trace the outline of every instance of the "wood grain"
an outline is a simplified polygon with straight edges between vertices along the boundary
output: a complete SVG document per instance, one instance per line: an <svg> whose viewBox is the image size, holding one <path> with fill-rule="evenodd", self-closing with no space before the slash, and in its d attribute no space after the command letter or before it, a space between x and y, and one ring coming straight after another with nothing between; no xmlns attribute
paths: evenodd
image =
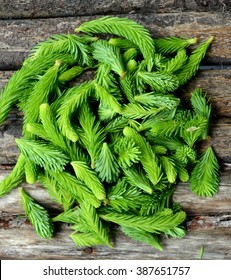
<svg viewBox="0 0 231 280"><path fill-rule="evenodd" d="M198 37L200 42L209 38L213 34L215 38L210 49L207 54L206 59L207 63L226 64L231 64L231 43L229 39L231 35L231 21L229 13L192 13L175 13L157 14L153 13L143 14L130 14L126 16L139 22L147 27L150 31L153 37L172 36L181 36ZM97 17L83 16L84 17L50 18L44 19L0 20L0 69L16 69L21 66L23 59L27 56L30 49L36 44L44 40L53 34L68 33L73 33L75 29L81 23ZM124 16L119 13L118 16Z"/></svg>
<svg viewBox="0 0 231 280"><path fill-rule="evenodd" d="M212 198L200 198L196 197L189 191L188 184L179 184L176 189L174 196L174 200L180 202L188 215L187 222L187 235L182 239L162 238L162 243L164 248L164 252L159 252L147 245L133 241L127 237L116 227L112 227L111 231L112 235L111 238L114 245L114 250L101 246L97 247L80 249L75 247L69 236L72 231L66 224L56 224L56 234L53 239L49 240L42 239L36 235L34 230L28 221L24 216L19 201L19 194L17 190L12 191L9 195L0 198L0 258L3 259L154 259L198 259L201 246L205 247L204 259L230 259L231 255L231 245L230 241L231 227L230 203L231 195L230 181L231 177L230 173L224 172L221 177L220 189L218 194ZM60 208L58 204L53 203L45 191L38 185L30 186L22 184L33 197L40 203L49 209L52 214L59 212ZM3 177L10 173L5 171L2 175Z"/></svg>
<svg viewBox="0 0 231 280"><path fill-rule="evenodd" d="M102 246L80 249L75 246L69 236L72 232L69 226L57 225L58 229L57 233L53 239L47 240L38 237L26 219L22 217L7 217L0 220L0 259L79 259L83 260L98 259L102 260L107 259L121 260L132 259L198 259L201 247L204 246L204 250L203 259L211 259L215 260L222 259L231 259L231 244L230 240L231 228L231 216L227 214L225 215L219 215L215 217L199 216L192 219L188 220L187 225L188 231L186 236L182 239L162 238L162 243L164 250L160 252L147 245L133 241L127 237L117 228L113 228L113 235L111 239L115 249L110 249L106 247Z"/></svg>
<svg viewBox="0 0 231 280"><path fill-rule="evenodd" d="M15 18L28 18L32 19L37 18L65 17L70 16L77 16L96 15L113 14L146 13L152 11L152 12L156 11L156 0L135 0L137 1L129 0L124 1L114 0L83 0L85 1L77 0L55 0L51 1L41 0L26 1L14 0L8 1L4 0L1 1L0 14L0 18L4 19Z"/></svg>
<svg viewBox="0 0 231 280"><path fill-rule="evenodd" d="M214 115L218 118L219 117L231 117L231 69L225 69L215 70L212 69L208 70L202 70L198 71L196 77L191 80L186 87L182 87L185 89L180 96L187 101L190 97L192 92L198 87L202 88L204 92L207 92L207 97L210 101L212 105Z"/></svg>
<svg viewBox="0 0 231 280"><path fill-rule="evenodd" d="M231 10L231 4L230 0L221 0L223 1L217 0L167 0L169 1L163 0L157 0L157 9L158 13L179 12L187 12L191 11L204 12L212 11L219 12L223 13Z"/></svg>
<svg viewBox="0 0 231 280"><path fill-rule="evenodd" d="M142 14L153 12L159 13L180 12L208 12L212 11L224 13L231 10L231 2L228 0L174 0L139 0L134 1L130 0L123 1L113 0L106 0L102 1L98 0L87 0L83 1L79 0L56 0L52 1L38 0L28 1L10 0L12 1L2 0L0 8L0 19L27 18L31 19L38 18L49 18L58 17L79 16L93 15L118 14L125 14L138 13Z"/></svg>
<svg viewBox="0 0 231 280"><path fill-rule="evenodd" d="M231 191L230 184L231 176L230 171L221 172L220 179L219 193L212 197L199 197L195 195L191 192L190 187L188 183L179 183L176 187L173 198L175 202L179 202L187 213L192 216L203 215L215 215L227 213L231 213L230 204L231 206Z"/></svg>

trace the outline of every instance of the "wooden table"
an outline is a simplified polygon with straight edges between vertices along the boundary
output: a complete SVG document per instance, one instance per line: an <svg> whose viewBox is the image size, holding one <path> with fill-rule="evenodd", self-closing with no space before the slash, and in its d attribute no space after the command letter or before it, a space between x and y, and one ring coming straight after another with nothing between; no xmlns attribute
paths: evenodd
<svg viewBox="0 0 231 280"><path fill-rule="evenodd" d="M164 252L159 252L146 245L133 241L122 234L120 230L115 228L116 233L113 241L115 248L111 249L102 246L98 247L81 249L76 248L69 236L71 230L66 226L60 226L53 240L44 240L39 238L23 214L17 189L13 191L7 196L0 198L0 259L198 259L201 247L204 246L204 259L231 259L231 140L231 19L230 15L231 7L230 1L189 1L159 1L149 0L101 1L95 0L77 1L71 0L61 1L25 1L14 0L10 1L1 1L0 16L0 85L1 89L14 71L20 67L30 48L52 34L74 32L74 28L82 22L103 15L112 15L125 16L133 19L148 27L154 37L165 36L185 36L196 37L200 40L204 40L211 35L215 35L214 41L203 64L208 67L202 67L198 74L187 87L186 97L195 87L200 86L207 92L213 106L214 114L209 138L206 144L212 144L221 164L222 168L219 193L212 198L198 198L190 192L188 184L178 184L173 198L181 204L188 215L187 222L187 235L182 239L163 238ZM11 112L10 116L0 129L0 178L2 179L9 174L19 155L14 139L21 136L22 114L15 110ZM54 204L44 190L38 185L29 185L23 184L30 194L39 202L47 207L54 213L59 209L59 205Z"/></svg>

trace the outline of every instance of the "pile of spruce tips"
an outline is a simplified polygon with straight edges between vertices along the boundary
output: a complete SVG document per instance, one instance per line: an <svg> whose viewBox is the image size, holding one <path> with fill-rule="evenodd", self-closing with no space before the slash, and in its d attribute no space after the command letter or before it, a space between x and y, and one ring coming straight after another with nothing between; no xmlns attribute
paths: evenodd
<svg viewBox="0 0 231 280"><path fill-rule="evenodd" d="M197 153L198 145L207 138L211 113L211 107L200 87L191 93L191 104L186 105L181 101L182 88L196 73L214 37L198 43L196 38L153 38L145 27L130 19L114 17L104 17L81 24L76 30L77 34L68 34L56 35L35 46L21 68L15 72L0 94L0 123L4 122L12 107L16 106L25 114L21 138L16 140L20 153L16 164L10 175L0 182L0 197L8 193L25 181L31 185L38 181L54 200L63 207L63 212L55 217L50 217L48 211L33 199L26 190L20 187L20 193L25 213L38 234L44 238L51 238L54 233L54 222L70 223L73 230L71 237L78 247L105 245L112 247L110 236L113 224L117 224L126 235L135 240L144 242L161 251L160 237L165 236L180 238L186 234L185 223L186 214L178 203L174 202L172 198L177 182L188 182L193 193L200 196L211 196L218 192L219 178L219 164L212 148L208 146L202 154ZM83 77L91 77L82 82ZM84 73L92 75L80 75Z"/></svg>

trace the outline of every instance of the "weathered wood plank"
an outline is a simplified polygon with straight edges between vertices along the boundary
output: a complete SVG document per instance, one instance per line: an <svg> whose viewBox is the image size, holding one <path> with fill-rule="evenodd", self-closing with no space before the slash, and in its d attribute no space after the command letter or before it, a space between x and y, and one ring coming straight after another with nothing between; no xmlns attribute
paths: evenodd
<svg viewBox="0 0 231 280"><path fill-rule="evenodd" d="M231 213L230 204L231 206L231 190L230 186L231 176L230 171L225 171L221 173L220 180L219 193L212 197L199 197L193 194L190 189L188 183L178 183L175 190L173 198L175 201L180 203L187 214L192 215L214 215L218 213ZM29 185L23 182L20 186L25 188L32 197L42 205L47 208L53 213L62 211L61 206L53 201L44 188L38 183L34 185ZM24 213L23 209L20 204L20 195L17 188L8 194L0 198L0 217L4 215L19 215ZM10 172L10 170L0 171L0 181L7 176Z"/></svg>
<svg viewBox="0 0 231 280"><path fill-rule="evenodd" d="M21 217L13 217L0 220L0 258L5 259L89 259L154 259L198 259L201 247L204 246L204 250L203 259L211 259L215 260L222 259L231 259L231 245L230 238L231 228L230 215L220 215L216 217L196 217L188 221L187 225L188 229L187 235L181 239L163 238L162 243L164 250L160 252L147 245L133 241L116 228L113 231L113 236L112 241L114 245L114 249L110 249L102 246L82 249L76 248L69 236L72 231L69 227L61 225L55 237L49 241L38 237L31 226L25 218Z"/></svg>
<svg viewBox="0 0 231 280"><path fill-rule="evenodd" d="M72 16L100 15L111 14L124 14L139 13L143 14L151 12L161 13L178 12L206 12L210 11L221 12L226 12L231 10L231 4L229 0L169 0L168 1L162 0L146 0L134 1L130 0L122 1L115 0L111 1L107 0L102 1L98 0L91 0L83 1L79 0L75 1L74 0L44 1L46 0L25 1L13 0L11 1L1 0L0 15L0 19L25 18L31 18L29 19L40 18L65 17Z"/></svg>
<svg viewBox="0 0 231 280"><path fill-rule="evenodd" d="M0 89L2 89L9 80L12 75L13 75L14 71L0 71Z"/></svg>
<svg viewBox="0 0 231 280"><path fill-rule="evenodd" d="M212 105L213 111L216 117L231 117L231 69L222 69L220 70L202 70L198 71L196 77L191 80L185 88L184 86L184 91L181 96L186 99L190 98L191 94L189 94L195 90L195 88L199 87L203 89L203 91L207 92L207 96L210 101Z"/></svg>
<svg viewBox="0 0 231 280"><path fill-rule="evenodd" d="M215 38L212 44L210 49L207 53L206 57L206 61L210 63L225 64L230 64L230 42L231 22L230 18L229 13L205 13L183 12L181 13L176 13L162 14L143 16L142 18L143 22L150 30L154 37L162 36L197 37L200 41L208 39L209 36L213 35Z"/></svg>
<svg viewBox="0 0 231 280"><path fill-rule="evenodd" d="M231 43L230 39L231 31L231 21L229 13L195 13L180 13L158 14L153 13L145 14L130 14L126 16L135 20L146 26L151 32L154 37L171 36L182 36L197 37L201 40L205 40L211 35L216 35L211 48L208 52L206 60L210 63L231 63ZM75 28L82 22L96 18L91 16L85 16L81 17L55 18L28 20L30 19L20 20L0 20L0 69L15 69L19 67L31 48L37 43L42 41L53 34L67 33L68 32L73 33Z"/></svg>
<svg viewBox="0 0 231 280"><path fill-rule="evenodd" d="M9 117L0 128L0 164L7 165L15 164L19 154L18 148L15 142L15 139L21 137L22 126L23 120L21 113L16 110L13 110L10 115Z"/></svg>
<svg viewBox="0 0 231 280"><path fill-rule="evenodd" d="M169 1L163 0L157 0L157 12L159 13L178 12L183 11L181 12L189 11L206 12L210 11L223 12L230 11L231 9L231 4L230 0L221 0L223 1L217 0L167 0Z"/></svg>
<svg viewBox="0 0 231 280"><path fill-rule="evenodd" d="M230 186L231 176L230 171L226 171L221 173L220 178L220 184L218 193L212 197L199 197L193 194L191 191L188 183L179 183L176 187L173 198L175 201L180 203L187 214L192 215L215 215L219 213L230 213L231 211L230 207L231 203L231 190Z"/></svg>
<svg viewBox="0 0 231 280"><path fill-rule="evenodd" d="M0 18L4 19L15 18L43 18L60 17L88 15L100 15L120 13L120 14L139 13L146 13L152 11L156 11L156 0L141 0L137 1L131 0L122 1L116 0L103 0L105 1L97 0L87 0L83 1L79 0L60 0L48 1L44 0L24 1L14 0L12 1L1 1L0 14Z"/></svg>
<svg viewBox="0 0 231 280"><path fill-rule="evenodd" d="M230 163L231 161L231 140L230 142L231 136L231 129L230 124L231 126L231 121L230 119L224 120L226 119L219 119L212 123L211 124L210 134L211 138L210 138L201 144L205 146L211 145L214 149L220 161Z"/></svg>
<svg viewBox="0 0 231 280"><path fill-rule="evenodd" d="M24 188L36 201L47 209L51 211L51 213L58 213L63 211L61 205L55 202L47 192L41 185L40 183L37 183L33 185L30 185L25 182L24 182L19 186ZM17 188L13 190L8 194L0 198L0 217L6 215L20 215L24 213L23 207L22 206L20 202L20 197L19 188ZM5 178L9 173L10 175L10 170L4 170L0 172L0 181Z"/></svg>
<svg viewBox="0 0 231 280"><path fill-rule="evenodd" d="M22 116L15 110L10 116L6 122L1 126L0 131L0 165L4 165L15 164L18 156L18 149L14 139L21 137L22 123ZM207 145L212 145L219 159L223 163L231 163L231 119L225 119L218 119L211 122L210 136L207 140L202 143L202 151Z"/></svg>

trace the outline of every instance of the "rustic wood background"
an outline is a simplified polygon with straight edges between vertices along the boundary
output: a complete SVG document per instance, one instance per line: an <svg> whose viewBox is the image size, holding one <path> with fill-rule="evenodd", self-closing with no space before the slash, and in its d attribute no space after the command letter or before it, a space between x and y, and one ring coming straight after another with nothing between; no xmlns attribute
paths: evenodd
<svg viewBox="0 0 231 280"><path fill-rule="evenodd" d="M164 252L159 252L148 246L133 241L122 234L119 229L115 228L114 249L110 249L102 246L93 248L77 249L69 237L71 230L66 226L60 225L53 240L44 240L38 237L29 223L25 218L20 204L18 191L14 190L8 195L0 199L0 259L198 259L201 247L204 246L204 259L231 259L231 141L231 19L230 15L231 7L231 1L227 0L220 1L216 0L186 0L182 1L144 0L135 1L129 0L122 1L114 0L57 0L53 1L37 0L32 1L6 0L0 0L0 89L4 86L13 72L19 68L31 47L53 34L59 33L74 32L74 28L82 22L104 15L115 15L129 17L148 27L154 37L165 36L190 36L205 39L211 35L215 35L215 39L203 64L198 74L188 86L186 95L197 86L201 86L209 94L214 110L214 115L211 127L211 136L205 145L212 144L219 159L222 168L219 193L212 198L198 198L191 193L187 184L179 184L174 195L176 201L180 202L188 214L187 227L188 232L185 238L181 239L163 238ZM9 174L17 159L18 151L14 140L21 135L22 116L18 111L13 111L7 120L0 128L0 180ZM54 213L59 210L59 206L54 204L39 185L30 186L25 185L26 189L42 204L46 206Z"/></svg>

